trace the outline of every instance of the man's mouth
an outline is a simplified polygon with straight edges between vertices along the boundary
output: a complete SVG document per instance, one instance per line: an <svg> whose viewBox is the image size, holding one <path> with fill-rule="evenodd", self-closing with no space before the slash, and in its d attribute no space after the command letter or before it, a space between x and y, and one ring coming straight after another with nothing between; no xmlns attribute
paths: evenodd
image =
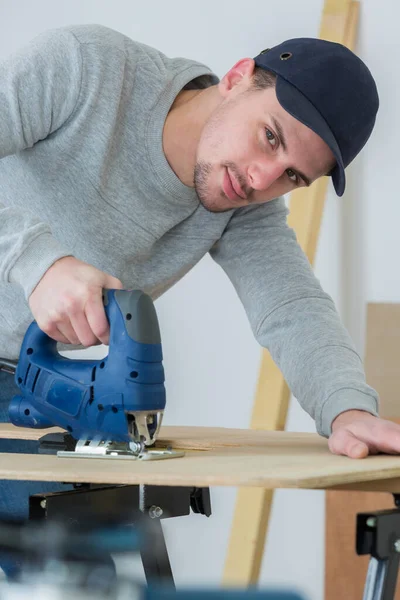
<svg viewBox="0 0 400 600"><path fill-rule="evenodd" d="M229 199L233 201L244 200L246 199L246 195L243 191L240 185L233 175L229 171L226 167L224 174L222 187L225 194Z"/></svg>

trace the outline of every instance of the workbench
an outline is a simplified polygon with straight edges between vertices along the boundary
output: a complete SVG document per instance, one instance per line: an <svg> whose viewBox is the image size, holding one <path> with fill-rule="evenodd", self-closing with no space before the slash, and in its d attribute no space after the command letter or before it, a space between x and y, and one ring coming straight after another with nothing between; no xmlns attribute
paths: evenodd
<svg viewBox="0 0 400 600"><path fill-rule="evenodd" d="M371 558L365 598L376 600L394 598L400 555L400 509L400 478L400 455L378 455L357 459L334 455L329 451L328 441L317 434L219 428L163 426L157 443L159 447L169 446L186 451L184 457L167 460L154 461L126 460L106 460L83 458L62 458L55 455L0 454L0 479L52 481L75 484L79 492L58 493L34 497L30 514L40 518L85 519L97 510L100 517L132 523L132 508L152 517L164 518L189 514L190 510L210 516L209 487L220 486L276 488L294 488L324 490L355 490L388 492L394 495L393 510L361 515L357 528L357 547ZM157 557L148 556L142 559L148 581L152 578L174 582L160 524L157 524L161 551ZM56 428L41 430L18 428L8 424L0 424L0 438L36 440L49 433L62 432ZM128 512L121 514L121 506L128 507Z"/></svg>

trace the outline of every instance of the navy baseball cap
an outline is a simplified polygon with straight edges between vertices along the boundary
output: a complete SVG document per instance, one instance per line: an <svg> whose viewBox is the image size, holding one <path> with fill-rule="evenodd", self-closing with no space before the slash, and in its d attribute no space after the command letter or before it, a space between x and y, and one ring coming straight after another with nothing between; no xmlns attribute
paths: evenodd
<svg viewBox="0 0 400 600"><path fill-rule="evenodd" d="M365 145L373 129L379 105L379 98L375 82L367 66L351 51L343 45L316 38L295 38L284 42L274 47L265 49L254 59L257 66L276 73L276 95L281 106L294 117L312 130L323 139L335 156L336 164L330 173L337 196L342 196L345 189L345 169Z"/></svg>

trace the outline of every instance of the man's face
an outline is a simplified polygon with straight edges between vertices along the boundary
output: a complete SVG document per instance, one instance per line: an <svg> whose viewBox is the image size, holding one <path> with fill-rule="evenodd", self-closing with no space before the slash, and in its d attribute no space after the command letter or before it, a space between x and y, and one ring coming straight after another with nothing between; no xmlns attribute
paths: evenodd
<svg viewBox="0 0 400 600"><path fill-rule="evenodd" d="M236 64L242 71L237 79L233 73L233 83L222 80L222 101L214 110L203 128L197 150L194 183L199 199L208 211L220 212L258 203L263 203L310 183L319 177L328 173L335 163L332 152L320 137L285 111L278 102L274 88L251 90L249 75L241 76L247 65L239 66L249 58Z"/></svg>

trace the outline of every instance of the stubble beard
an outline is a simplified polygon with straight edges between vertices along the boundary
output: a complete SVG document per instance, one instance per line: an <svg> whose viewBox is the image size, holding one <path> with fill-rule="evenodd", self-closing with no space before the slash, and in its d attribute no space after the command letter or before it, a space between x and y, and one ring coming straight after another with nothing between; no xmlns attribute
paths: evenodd
<svg viewBox="0 0 400 600"><path fill-rule="evenodd" d="M194 171L194 184L195 190L201 204L208 212L217 213L228 212L232 210L232 207L222 208L218 205L217 199L213 199L209 187L209 181L212 170L212 164L204 162L197 162ZM220 195L220 199L226 199L225 195L223 194L221 189Z"/></svg>

